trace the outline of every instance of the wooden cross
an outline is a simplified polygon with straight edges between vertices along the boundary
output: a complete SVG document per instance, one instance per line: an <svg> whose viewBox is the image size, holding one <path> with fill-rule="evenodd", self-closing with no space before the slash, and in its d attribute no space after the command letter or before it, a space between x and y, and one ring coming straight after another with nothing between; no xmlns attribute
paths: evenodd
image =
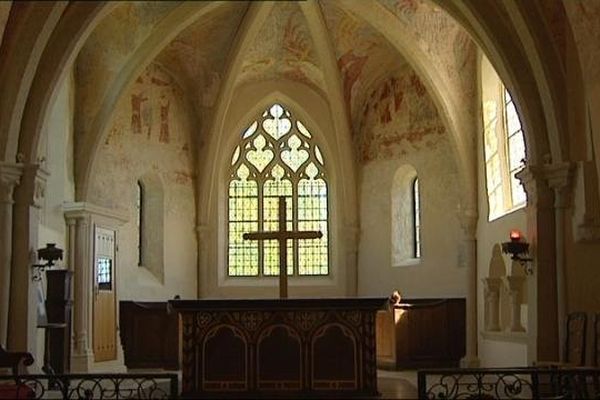
<svg viewBox="0 0 600 400"><path fill-rule="evenodd" d="M284 196L280 196L278 204L279 208L278 231L259 232L243 233L243 239L248 240L277 240L279 243L279 255L280 259L279 266L279 286L280 298L287 298L287 240L292 239L315 239L323 237L322 231L288 231L286 228L286 200Z"/></svg>

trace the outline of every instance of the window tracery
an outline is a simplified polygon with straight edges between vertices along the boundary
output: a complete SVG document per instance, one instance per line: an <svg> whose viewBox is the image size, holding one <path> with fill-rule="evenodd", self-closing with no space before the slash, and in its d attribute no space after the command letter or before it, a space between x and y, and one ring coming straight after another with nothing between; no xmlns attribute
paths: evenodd
<svg viewBox="0 0 600 400"><path fill-rule="evenodd" d="M273 104L241 134L241 143L233 151L228 189L228 276L278 276L279 250L276 241L246 241L242 239L243 233L257 231L272 231L278 229L278 197L286 197L287 215L286 228L296 230L320 230L324 234L321 239L288 241L287 274L292 275L325 275L329 274L328 263L328 189L322 153L309 130L286 109L279 104Z"/></svg>

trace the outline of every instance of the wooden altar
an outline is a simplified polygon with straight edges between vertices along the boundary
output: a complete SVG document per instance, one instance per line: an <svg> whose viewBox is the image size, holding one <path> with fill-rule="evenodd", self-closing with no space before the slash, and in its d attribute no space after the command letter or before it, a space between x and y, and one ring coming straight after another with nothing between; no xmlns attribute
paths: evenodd
<svg viewBox="0 0 600 400"><path fill-rule="evenodd" d="M375 333L375 312L386 305L387 298L338 298L328 299L170 300L169 305L180 314L180 364L182 368L182 396L190 398L210 398L227 397L231 398L300 397L305 398L377 396Z"/></svg>

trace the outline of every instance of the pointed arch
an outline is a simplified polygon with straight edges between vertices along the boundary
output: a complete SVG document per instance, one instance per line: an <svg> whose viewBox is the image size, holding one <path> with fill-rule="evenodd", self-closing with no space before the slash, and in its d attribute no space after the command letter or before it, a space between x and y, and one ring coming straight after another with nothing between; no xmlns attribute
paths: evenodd
<svg viewBox="0 0 600 400"><path fill-rule="evenodd" d="M344 217L355 210L346 210L344 194L348 189L343 186L352 184L354 177L349 176L352 171L344 171L342 159L345 155L339 153L336 143L336 132L328 102L318 93L306 85L289 81L273 81L247 84L237 88L232 99L228 99L227 114L214 116L223 123L219 131L212 131L211 136L220 136L220 141L211 141L211 146L204 151L217 156L208 161L204 169L215 172L202 181L198 191L200 195L199 203L204 205L199 211L204 252L200 260L199 271L203 284L201 296L231 293L225 274L225 208L227 172L231 160L228 155L232 154L239 141L239 135L256 114L260 113L272 103L285 104L298 119L302 121L313 135L323 154L323 158L327 160L327 172L330 184L329 188L330 198L330 276L320 283L328 293L340 295L352 293L352 288L347 285L348 273L346 253Z"/></svg>

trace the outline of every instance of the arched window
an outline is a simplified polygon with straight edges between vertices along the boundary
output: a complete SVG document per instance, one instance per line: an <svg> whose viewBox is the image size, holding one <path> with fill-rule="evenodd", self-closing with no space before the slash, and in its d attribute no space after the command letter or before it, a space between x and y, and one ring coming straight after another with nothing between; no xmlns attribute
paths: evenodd
<svg viewBox="0 0 600 400"><path fill-rule="evenodd" d="M235 148L231 161L231 170L228 187L228 276L278 276L279 251L277 241L247 241L242 238L243 233L257 231L275 231L278 227L278 197L286 196L287 212L287 229L300 230L320 230L323 234L322 239L298 240L288 241L287 275L325 275L329 274L328 263L328 190L322 153L314 142L312 133L286 109L281 104L274 104L266 110L242 133L239 145Z"/></svg>
<svg viewBox="0 0 600 400"><path fill-rule="evenodd" d="M420 212L420 205L419 182L418 177L415 177L412 184L413 202L413 254L414 258L420 258L421 254L421 248L420 227L421 223Z"/></svg>
<svg viewBox="0 0 600 400"><path fill-rule="evenodd" d="M484 135L484 150L486 177L489 211L488 219L492 220L525 205L526 195L520 182L514 175L524 167L523 162L526 158L524 136L520 120L515 105L511 96L500 80L489 61L485 60L482 63L482 84Z"/></svg>
<svg viewBox="0 0 600 400"><path fill-rule="evenodd" d="M143 266L143 248L144 226L143 222L144 220L144 189L142 183L138 179L136 187L136 223L138 240L137 253L137 260L138 266Z"/></svg>
<svg viewBox="0 0 600 400"><path fill-rule="evenodd" d="M136 184L136 224L138 236L138 252L137 257L138 266L146 268L156 277L159 282L164 283L164 189L160 178L157 174L149 173L141 177Z"/></svg>
<svg viewBox="0 0 600 400"><path fill-rule="evenodd" d="M394 176L391 188L391 260L392 266L396 266L413 265L418 262L422 255L421 248L421 231L422 225L420 197L420 188L419 181L416 169L412 166L407 164L399 167Z"/></svg>

